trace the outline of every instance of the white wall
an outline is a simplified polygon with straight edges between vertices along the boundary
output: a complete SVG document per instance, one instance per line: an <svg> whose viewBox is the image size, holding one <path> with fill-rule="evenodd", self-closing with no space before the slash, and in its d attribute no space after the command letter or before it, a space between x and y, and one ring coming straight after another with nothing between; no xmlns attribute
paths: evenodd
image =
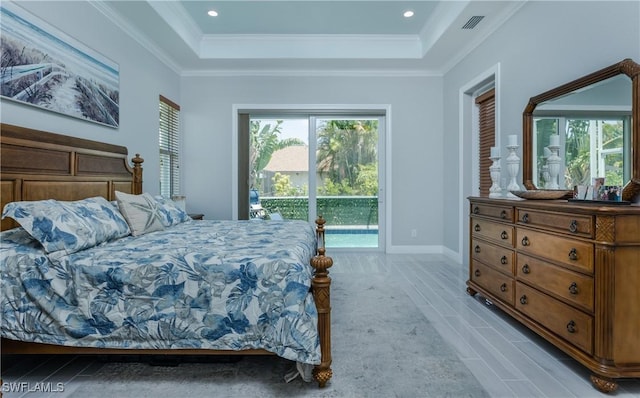
<svg viewBox="0 0 640 398"><path fill-rule="evenodd" d="M70 117L11 101L0 100L2 122L37 129L125 146L129 149L130 158L137 152L145 159L144 168L144 190L153 193L158 193L159 185L159 159L157 146L158 122L158 101L161 94L177 102L179 94L179 76L159 61L87 2L71 1L46 1L40 2L20 1L19 6L118 64L120 73L120 126L116 129L107 127L84 120Z"/></svg>
<svg viewBox="0 0 640 398"><path fill-rule="evenodd" d="M627 58L640 62L640 2L587 1L583 2L569 1L554 2L548 1L529 1L505 24L444 76L444 140L445 156L443 166L445 181L458 180L460 166L464 177L464 192L458 192L457 185L453 193L460 201L444 201L444 245L452 251L460 253L466 262L468 242L467 220L468 210L466 199L472 192L471 179L474 172L471 168L471 140L466 138L472 133L465 126L462 158L458 155L460 142L458 138L459 124L459 90L484 71L500 63L500 90L496 93L500 102L500 115L496 125L500 135L495 141L504 145L508 134L522 135L522 113L530 97ZM459 246L460 236L464 242Z"/></svg>
<svg viewBox="0 0 640 398"><path fill-rule="evenodd" d="M388 104L391 108L391 140L390 176L393 183L387 193L392 205L389 217L392 247L419 251L444 245L448 251L466 257L461 237L466 238L466 197L471 193L471 148L469 140L459 141L459 90L482 73L500 63L501 77L499 96L501 105L498 127L502 136L521 132L521 113L531 96L628 57L640 60L640 4L636 1L617 2L603 1L568 2L529 1L504 25L443 77L212 77L179 77L87 2L49 1L33 2L20 1L21 6L120 65L120 127L115 129L4 100L0 101L2 122L126 146L132 155L138 151L146 159L144 191L158 192L157 114L159 94L181 104L184 136L184 192L188 198L188 211L205 213L208 218L232 218L232 108L234 104L378 104ZM464 178L462 192L457 188L460 174ZM411 238L410 229L418 230L418 238ZM459 157L460 143L464 152Z"/></svg>
<svg viewBox="0 0 640 398"><path fill-rule="evenodd" d="M441 167L443 162L442 143L442 85L440 77L263 77L182 77L180 105L185 137L185 193L190 211L204 213L207 218L232 218L232 109L233 105L260 104L336 105L363 104L391 105L391 169L392 189L386 188L392 201L390 220L392 245L441 246L443 225L442 209L444 198L442 194L443 178ZM418 229L418 237L411 238L410 229Z"/></svg>

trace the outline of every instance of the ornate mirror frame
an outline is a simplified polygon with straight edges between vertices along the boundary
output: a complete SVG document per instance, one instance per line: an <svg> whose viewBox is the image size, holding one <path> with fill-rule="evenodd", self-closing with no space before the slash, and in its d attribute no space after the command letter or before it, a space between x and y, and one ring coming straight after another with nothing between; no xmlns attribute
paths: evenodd
<svg viewBox="0 0 640 398"><path fill-rule="evenodd" d="M533 133L533 113L537 105L543 102L566 95L572 92L621 74L628 76L632 82L632 112L631 141L632 145L631 152L631 179L625 186L623 190L623 200L630 200L634 201L640 197L640 65L628 58L620 62L530 98L528 103L523 113L523 146L522 150L523 166L523 184L528 189L537 189L533 183L533 161L532 157Z"/></svg>

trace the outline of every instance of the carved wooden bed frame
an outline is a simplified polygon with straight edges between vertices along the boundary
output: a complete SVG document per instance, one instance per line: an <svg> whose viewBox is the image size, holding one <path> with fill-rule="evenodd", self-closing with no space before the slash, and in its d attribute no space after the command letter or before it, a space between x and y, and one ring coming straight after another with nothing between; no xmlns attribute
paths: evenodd
<svg viewBox="0 0 640 398"><path fill-rule="evenodd" d="M127 148L120 146L67 136L1 123L0 184L0 204L3 208L6 203L14 201L53 199L64 200L76 200L101 195L110 201L115 200L115 190L136 194L142 193L142 158L137 154L132 160L133 166L129 166ZM315 270L312 282L312 289L318 313L318 327L321 350L321 363L314 367L313 376L321 388L332 377L331 336L330 278L327 270L334 264L330 257L325 256L324 239L324 221L321 217L315 222L319 248L311 263ZM254 350L232 351L192 349L171 349L165 350L82 348L22 342L2 338L2 354L62 354L139 355L143 354L162 355L275 355L265 350ZM1 224L1 231L18 226L12 219L4 219Z"/></svg>

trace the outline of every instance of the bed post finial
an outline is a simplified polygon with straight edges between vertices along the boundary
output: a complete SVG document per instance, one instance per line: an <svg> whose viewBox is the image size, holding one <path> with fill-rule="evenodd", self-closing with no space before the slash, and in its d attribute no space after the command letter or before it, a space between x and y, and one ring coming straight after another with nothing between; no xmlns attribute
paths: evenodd
<svg viewBox="0 0 640 398"><path fill-rule="evenodd" d="M141 194L143 191L142 179L142 175L143 169L141 165L145 160L139 156L141 155L136 153L135 157L131 159L133 164L134 164L133 169L133 184L132 188L133 194Z"/></svg>
<svg viewBox="0 0 640 398"><path fill-rule="evenodd" d="M333 264L332 258L325 256L325 236L324 225L326 221L320 215L316 221L317 249L317 254L311 260L311 264L315 270L312 283L313 294L318 314L318 328L321 350L321 364L314 367L313 374L320 387L324 387L326 383L332 376L332 372L331 365L332 361L331 352L331 318L330 291L331 279L328 275L328 270Z"/></svg>

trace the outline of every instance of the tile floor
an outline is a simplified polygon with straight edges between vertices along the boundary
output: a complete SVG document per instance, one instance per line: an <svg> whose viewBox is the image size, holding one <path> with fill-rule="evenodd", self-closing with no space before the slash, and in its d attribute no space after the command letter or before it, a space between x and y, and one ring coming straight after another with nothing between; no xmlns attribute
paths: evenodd
<svg viewBox="0 0 640 398"><path fill-rule="evenodd" d="M356 253L341 252L332 255L334 259L334 266L331 271L335 279L343 272L356 272L365 274L373 272L385 272L404 279L409 287L406 291L445 340L453 346L459 356L492 397L536 397L560 398L571 397L589 398L593 397L640 398L640 379L621 379L617 392L610 394L603 394L593 388L589 378L590 372L576 361L557 349L492 305L487 305L486 300L478 295L471 297L466 292L467 268L443 255Z"/></svg>
<svg viewBox="0 0 640 398"><path fill-rule="evenodd" d="M589 380L589 372L578 363L513 320L498 309L489 305L479 296L471 297L466 292L467 268L443 255L405 254L390 255L372 252L353 252L341 251L332 253L334 265L330 270L332 277L337 278L344 273L368 274L383 273L406 282L407 293L448 343L453 347L461 359L485 388L494 397L515 398L536 397L560 398L571 397L589 398L593 397L640 398L640 379L624 379L620 381L618 391L609 395L603 394L594 389ZM48 373L41 380L53 379L64 381L80 378L89 378L103 363L71 358L68 363L62 363L58 360L47 361L39 365L39 373ZM25 367L23 372L28 373L33 366L32 362L14 365ZM31 396L5 392L7 398ZM53 392L48 397L58 398L65 394ZM12 374L18 370L13 367ZM50 388L57 388L54 383Z"/></svg>

